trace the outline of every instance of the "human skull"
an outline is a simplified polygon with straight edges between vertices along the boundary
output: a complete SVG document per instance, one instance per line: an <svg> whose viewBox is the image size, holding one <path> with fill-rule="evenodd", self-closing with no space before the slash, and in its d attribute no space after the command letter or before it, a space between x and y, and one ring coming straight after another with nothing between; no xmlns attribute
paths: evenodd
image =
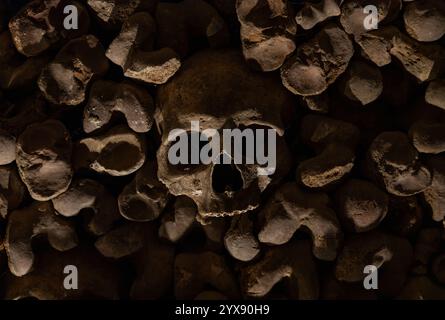
<svg viewBox="0 0 445 320"><path fill-rule="evenodd" d="M290 166L290 156L283 139L284 129L283 116L286 111L292 112L293 98L280 84L275 75L254 72L247 67L240 52L229 50L208 50L197 54L186 60L181 70L169 82L158 89L157 114L157 123L162 135L162 142L157 154L158 162L158 176L174 196L185 195L194 200L202 217L218 216L230 216L240 214L258 207L261 193L271 184L287 173ZM230 158L232 164L224 164L213 161L208 164L201 163L188 166L171 164L168 159L169 149L172 144L169 134L172 130L180 129L191 133L191 121L199 121L199 132L213 128L220 133L224 129L262 128L267 130L274 129L276 133L276 171L270 175L260 175L258 170L261 166L257 162L253 164L239 163ZM228 156L222 147L218 156Z"/></svg>

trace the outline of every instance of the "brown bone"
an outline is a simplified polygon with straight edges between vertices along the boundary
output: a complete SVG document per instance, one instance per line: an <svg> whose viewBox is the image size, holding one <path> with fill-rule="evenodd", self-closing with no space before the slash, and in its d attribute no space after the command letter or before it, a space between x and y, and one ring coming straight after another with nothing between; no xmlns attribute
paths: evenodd
<svg viewBox="0 0 445 320"><path fill-rule="evenodd" d="M283 85L290 91L295 94L306 96L318 95L326 90L346 69L350 60L353 56L354 50L352 43L345 32L335 25L332 24L325 27L314 37L307 42L299 46L295 54L287 60L281 69L281 74Z"/></svg>
<svg viewBox="0 0 445 320"><path fill-rule="evenodd" d="M283 279L287 278L291 299L310 300L317 299L319 294L319 286L315 263L310 250L310 246L309 242L303 241L293 241L284 245L270 248L266 250L264 257L260 260L241 269L241 285L243 293L248 297L265 297L277 283Z"/></svg>
<svg viewBox="0 0 445 320"><path fill-rule="evenodd" d="M317 24L322 22L331 17L338 16L341 14L340 7L339 5L344 1L342 0L319 0L315 2L305 2L303 7L297 14L295 19L298 24L305 29L311 29Z"/></svg>
<svg viewBox="0 0 445 320"><path fill-rule="evenodd" d="M206 285L210 285L228 297L234 299L239 297L238 287L234 277L226 262L224 257L209 251L199 253L182 253L176 256L175 263L175 295L176 299L192 299L202 292Z"/></svg>
<svg viewBox="0 0 445 320"><path fill-rule="evenodd" d="M44 68L38 82L39 87L46 99L55 104L71 105L77 105L81 103L85 100L87 87L89 83L95 76L102 75L108 70L109 64L105 56L104 50L98 39L92 35L88 35L70 41L62 48L53 61Z"/></svg>
<svg viewBox="0 0 445 320"><path fill-rule="evenodd" d="M431 185L431 172L420 162L418 152L411 144L407 135L401 132L384 132L375 138L370 147L368 153L368 169L372 177L384 186L389 193L400 196L409 196L421 192Z"/></svg>
<svg viewBox="0 0 445 320"><path fill-rule="evenodd" d="M249 261L255 258L260 251L260 246L258 240L254 234L253 225L253 221L249 217L247 213L234 217L232 219L231 225L224 237L224 241L225 247L234 258L243 261Z"/></svg>
<svg viewBox="0 0 445 320"><path fill-rule="evenodd" d="M444 52L444 48L436 44L427 44L421 43L403 34L395 26L388 26L362 34L356 37L356 41L362 48L364 55L379 66L382 66L391 63L391 57L395 57L406 71L422 82L435 79L444 69L444 62L443 58Z"/></svg>
<svg viewBox="0 0 445 320"><path fill-rule="evenodd" d="M154 103L150 95L141 87L128 83L117 83L109 81L105 81L99 80L94 83L91 88L89 100L84 110L83 126L85 133L90 133L103 127L110 122L112 115L117 112L122 113L125 117L130 128L138 133L143 133L147 132L151 129L153 121Z"/></svg>
<svg viewBox="0 0 445 320"><path fill-rule="evenodd" d="M177 197L174 203L174 208L166 213L162 218L162 223L159 229L159 237L164 238L174 243L177 242L189 231L196 221L197 210L194 201L189 198L184 196L179 196L181 197Z"/></svg>
<svg viewBox="0 0 445 320"><path fill-rule="evenodd" d="M346 0L342 7L342 11L340 21L345 31L356 36L367 32L364 25L365 18L367 17L367 13L364 12L364 8L368 5L374 5L378 11L378 17L379 27L395 19L402 7L402 0L369 0L365 1L359 0Z"/></svg>
<svg viewBox="0 0 445 320"><path fill-rule="evenodd" d="M364 180L355 179L351 179L338 189L336 194L338 209L338 214L343 227L352 232L363 232L371 230L377 227L381 221L385 218L388 210L388 204L389 200L387 194L382 191L371 183Z"/></svg>
<svg viewBox="0 0 445 320"><path fill-rule="evenodd" d="M406 5L404 12L404 16L405 28L410 36L419 41L430 42L438 40L445 34L445 5L442 1L428 0L417 0Z"/></svg>
<svg viewBox="0 0 445 320"><path fill-rule="evenodd" d="M383 77L378 67L360 60L355 60L350 63L348 70L346 72L346 76L343 82L343 91L346 96L352 100L360 102L363 106L369 104L376 100L383 92Z"/></svg>
<svg viewBox="0 0 445 320"><path fill-rule="evenodd" d="M10 164L10 163L15 161L16 155L16 138L7 132L1 129L0 130L0 166Z"/></svg>
<svg viewBox="0 0 445 320"><path fill-rule="evenodd" d="M423 153L437 154L445 152L445 123L439 119L433 120L418 120L412 125L410 129L409 134L413 142L414 147L420 152Z"/></svg>
<svg viewBox="0 0 445 320"><path fill-rule="evenodd" d="M350 173L354 165L355 156L354 151L355 147L358 142L360 134L356 126L346 122L329 118L321 115L308 115L303 118L301 125L301 135L303 142L314 149L318 155L312 158L302 161L298 166L296 175L298 180L304 185L311 188L319 188L328 186L338 182Z"/></svg>
<svg viewBox="0 0 445 320"><path fill-rule="evenodd" d="M7 31L0 34L0 87L7 90L21 89L33 85L40 74L42 69L47 63L49 59L45 55L23 59L14 46L10 33Z"/></svg>
<svg viewBox="0 0 445 320"><path fill-rule="evenodd" d="M295 22L292 17L292 13L286 0L237 0L236 5L238 19L241 25L241 38L244 56L247 62L259 69L263 71L274 71L281 67L285 60L296 48L293 38L296 32L296 27Z"/></svg>
<svg viewBox="0 0 445 320"><path fill-rule="evenodd" d="M109 46L106 55L112 62L120 66L123 70L125 76L152 84L163 84L178 71L181 65L179 58L172 48L167 47L163 47L159 50L154 50L154 43L157 30L155 20L147 13L136 13L127 20L123 25L120 33Z"/></svg>
<svg viewBox="0 0 445 320"><path fill-rule="evenodd" d="M445 79L438 79L429 83L426 93L425 98L426 102L430 104L438 107L445 110Z"/></svg>
<svg viewBox="0 0 445 320"><path fill-rule="evenodd" d="M28 274L19 278L8 275L6 281L7 285L5 298L9 300L32 298L42 300L68 300L91 299L111 299L115 300L119 298L119 272L117 267L113 265L99 254L90 248L83 247L63 252L59 252L51 249L39 254L36 258L36 262L34 270ZM68 290L64 288L63 284L67 276L64 269L68 266L73 266L77 267L78 273L78 286L77 290Z"/></svg>
<svg viewBox="0 0 445 320"><path fill-rule="evenodd" d="M169 293L173 284L174 270L175 250L172 245L163 243L157 236L155 225L151 225L145 231L147 236L146 245L132 257L132 261L136 269L137 276L132 285L130 293L130 297L133 299L145 300L150 299L158 299Z"/></svg>
<svg viewBox="0 0 445 320"><path fill-rule="evenodd" d="M141 135L136 134L125 126L118 126L111 129L104 134L96 137L82 139L78 144L75 151L74 163L77 168L89 168L100 173L106 173L113 176L125 176L135 172L145 163L145 137ZM122 157L123 153L127 156Z"/></svg>
<svg viewBox="0 0 445 320"><path fill-rule="evenodd" d="M64 38L74 38L86 33L89 27L89 17L85 7L76 1L54 0L34 0L20 10L18 14L10 20L9 26L15 46L20 53L26 56L36 56L50 48ZM69 4L76 6L78 13L78 30L66 30L63 25L64 16L64 7Z"/></svg>
<svg viewBox="0 0 445 320"><path fill-rule="evenodd" d="M9 166L0 166L0 216L6 219L8 212L15 209L21 204L25 195L26 189L25 185L23 184L15 167L11 165Z"/></svg>
<svg viewBox="0 0 445 320"><path fill-rule="evenodd" d="M132 15L136 12L143 11L147 11L152 12L159 1L157 0L93 0L88 0L87 2L89 7L90 7L101 22L107 26L112 27L118 26L126 21Z"/></svg>
<svg viewBox="0 0 445 320"><path fill-rule="evenodd" d="M422 225L424 218L424 211L416 196L405 196L401 197L392 195L390 197L388 213L383 223L392 232L397 235L404 237L415 234Z"/></svg>
<svg viewBox="0 0 445 320"><path fill-rule="evenodd" d="M411 277L407 282L399 295L398 294L398 299L405 300L445 300L445 290L443 287L436 284L427 277L423 276L421 277Z"/></svg>
<svg viewBox="0 0 445 320"><path fill-rule="evenodd" d="M351 282L357 282L362 281L366 274L364 274L364 267L368 265L373 265L379 269L379 288L384 295L392 296L400 290L405 281L409 271L413 256L413 250L408 240L390 235L373 231L375 232L354 235L345 241L345 245L337 260L335 272L337 280Z"/></svg>
<svg viewBox="0 0 445 320"><path fill-rule="evenodd" d="M52 200L54 208L58 213L66 217L70 217L78 215L82 210L87 209L93 210L94 214L89 220L88 225L88 230L96 235L101 235L107 232L112 226L115 221L120 217L117 206L117 202L110 193L106 190L104 186L93 180L87 179L75 180L66 192L53 199Z"/></svg>

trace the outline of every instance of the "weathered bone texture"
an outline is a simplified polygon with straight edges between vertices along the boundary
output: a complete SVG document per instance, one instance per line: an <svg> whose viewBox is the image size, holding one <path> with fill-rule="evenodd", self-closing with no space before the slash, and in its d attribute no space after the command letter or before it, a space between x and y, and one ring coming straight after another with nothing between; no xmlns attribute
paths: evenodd
<svg viewBox="0 0 445 320"><path fill-rule="evenodd" d="M49 244L58 251L66 251L74 248L77 244L77 236L73 224L66 220L57 216L50 202L35 202L26 208L14 211L8 216L8 223L5 240L5 248L8 255L8 262L11 273L19 277L28 274L32 269L35 257L31 246L33 238L39 235L47 235Z"/></svg>
<svg viewBox="0 0 445 320"><path fill-rule="evenodd" d="M234 258L243 261L250 261L256 257L260 251L260 246L259 242L254 233L253 226L254 228L253 222L247 213L232 218L231 225L224 237L224 241L225 247Z"/></svg>
<svg viewBox="0 0 445 320"><path fill-rule="evenodd" d="M425 276L419 277L411 277L407 282L401 292L398 296L398 299L403 300L445 300L445 289L435 283L429 278Z"/></svg>
<svg viewBox="0 0 445 320"><path fill-rule="evenodd" d="M123 25L120 34L112 41L105 55L114 63L120 66L123 70L125 76L152 84L162 84L166 82L177 72L181 65L180 59L174 50L168 47L163 47L159 50L154 50L155 37L157 33L156 23L149 13L141 12L130 17Z"/></svg>
<svg viewBox="0 0 445 320"><path fill-rule="evenodd" d="M6 165L11 163L15 161L16 155L16 138L10 134L6 131L0 129L0 166Z"/></svg>
<svg viewBox="0 0 445 320"><path fill-rule="evenodd" d="M383 223L390 231L397 235L404 237L416 234L421 226L424 219L424 211L416 196L408 196L400 197L392 195L389 199L389 206L388 213Z"/></svg>
<svg viewBox="0 0 445 320"><path fill-rule="evenodd" d="M136 12L141 11L146 11L153 12L159 0L87 0L88 5L97 17L105 26L112 27L118 26L128 20L128 18Z"/></svg>
<svg viewBox="0 0 445 320"><path fill-rule="evenodd" d="M194 300L203 301L213 301L228 300L228 298L219 292L215 291L204 291L202 292L194 298Z"/></svg>
<svg viewBox="0 0 445 320"><path fill-rule="evenodd" d="M432 183L423 193L424 199L429 205L432 211L432 216L433 220L437 221L441 221L445 219L445 155L441 154L430 158L427 163L431 171L432 177Z"/></svg>
<svg viewBox="0 0 445 320"><path fill-rule="evenodd" d="M363 287L363 283L350 283L339 281L336 279L334 275L329 274L323 282L321 286L321 291L320 298L324 300L376 300L377 298L376 290L367 290Z"/></svg>
<svg viewBox="0 0 445 320"><path fill-rule="evenodd" d="M24 60L20 54L16 50L9 32L6 31L0 34L0 88L8 90L13 90L31 86L39 76L43 68L49 60L47 56L43 55L38 57L34 57Z"/></svg>
<svg viewBox="0 0 445 320"><path fill-rule="evenodd" d="M275 247L268 248L261 260L246 266L241 269L241 277L240 281L243 294L248 297L263 297L267 295L275 285L283 279L287 279L289 290L289 295L291 299L310 300L318 299L319 293L319 282L315 262L310 249L310 243L306 241L293 241L284 245Z"/></svg>
<svg viewBox="0 0 445 320"><path fill-rule="evenodd" d="M130 83L117 83L110 81L106 81L98 80L92 86L88 102L84 110L83 128L86 133L90 133L100 129L109 123L114 113L120 113L124 115L127 121L128 126L134 131L138 133L143 133L148 132L151 128L153 123L154 105L153 99L143 88Z"/></svg>
<svg viewBox="0 0 445 320"><path fill-rule="evenodd" d="M56 197L67 190L72 179L73 171L71 164L72 145L69 133L63 124L56 120L48 120L42 123L36 123L29 126L19 137L17 141L17 154L16 161L21 178L27 187L30 194L35 200L42 201L46 201Z"/></svg>
<svg viewBox="0 0 445 320"><path fill-rule="evenodd" d="M63 21L65 17L63 11L68 2L59 0L34 0L21 9L17 15L10 20L9 27L15 45L18 51L22 54L29 57L38 55L50 48L65 38L75 38L86 33L89 28L89 17L85 7L77 1L71 1L70 4L76 6L78 13L78 30L66 30L63 25Z"/></svg>
<svg viewBox="0 0 445 320"><path fill-rule="evenodd" d="M306 96L318 95L325 91L346 69L350 60L354 54L354 50L352 42L344 31L335 25L331 24L322 29L317 35L298 47L295 54L288 59L283 65L281 69L281 74L283 85L290 91L295 94Z"/></svg>
<svg viewBox="0 0 445 320"><path fill-rule="evenodd" d="M133 299L230 300L321 299L336 300L445 299L445 1L437 0L0 0L0 299ZM76 5L79 15L79 30L65 30L65 5ZM367 264L378 267L378 290L367 290L364 285L371 282L364 268ZM378 8L378 29L365 31L364 23L372 20L367 5ZM77 267L78 290L64 289L77 281L67 266ZM264 130L265 140L255 133L246 130ZM202 162L198 158L206 153L212 160Z"/></svg>
<svg viewBox="0 0 445 320"><path fill-rule="evenodd" d="M7 15L7 9L6 4L7 3L3 2L1 3L0 4L0 32L4 30L6 26L5 27Z"/></svg>
<svg viewBox="0 0 445 320"><path fill-rule="evenodd" d="M106 173L112 176L125 176L135 172L142 167L145 161L145 137L141 135L137 134L130 130L125 126L116 126L100 136L82 139L77 145L75 149L74 160L74 164L76 168L88 168L100 173Z"/></svg>
<svg viewBox="0 0 445 320"><path fill-rule="evenodd" d="M442 284L442 285L445 284L445 254L441 254L434 259L432 267L432 271L434 275L438 282Z"/></svg>
<svg viewBox="0 0 445 320"><path fill-rule="evenodd" d="M360 35L355 38L356 41L361 47L365 56L379 66L383 66L390 63L394 56L405 70L421 82L432 80L438 77L444 69L444 49L440 45L434 44L427 44L421 43L403 34L395 26L387 26Z"/></svg>
<svg viewBox="0 0 445 320"><path fill-rule="evenodd" d="M197 214L196 219L199 223L203 231L206 236L206 248L212 251L217 251L222 249L224 245L224 235L228 232L229 226L227 219L221 218L211 217L207 218L203 218Z"/></svg>
<svg viewBox="0 0 445 320"><path fill-rule="evenodd" d="M378 17L379 27L390 22L396 18L402 6L402 0L371 0L367 1L357 0L348 0L343 4L340 19L340 21L343 27L346 32L355 36L368 32L365 28L364 22L368 14L363 9L368 5L374 5L378 10Z"/></svg>
<svg viewBox="0 0 445 320"><path fill-rule="evenodd" d="M189 198L184 196L176 197L173 210L168 211L162 218L162 223L159 229L159 237L164 238L174 243L178 241L185 235L189 232L191 228L195 223L197 214L198 214L196 206L193 200Z"/></svg>
<svg viewBox="0 0 445 320"><path fill-rule="evenodd" d="M22 182L16 169L14 166L10 165L11 166L0 166L0 216L6 219L8 212L9 212L19 207L23 200L25 193L26 187Z"/></svg>
<svg viewBox="0 0 445 320"><path fill-rule="evenodd" d="M428 0L418 0L420 1L415 1L406 5L404 11L404 21L406 30L410 36L419 41L430 42L438 40L445 34L445 5L442 1Z"/></svg>
<svg viewBox="0 0 445 320"><path fill-rule="evenodd" d="M425 119L417 121L412 125L410 129L409 134L413 142L414 147L421 153L439 154L440 153L445 152L445 123L438 119L434 121Z"/></svg>
<svg viewBox="0 0 445 320"><path fill-rule="evenodd" d="M414 251L415 268L412 269L415 274L426 275L432 257L438 253L441 247L441 237L440 230L436 228L425 228L420 230L415 244Z"/></svg>
<svg viewBox="0 0 445 320"><path fill-rule="evenodd" d="M426 102L430 104L438 107L445 110L445 79L438 79L429 83L426 93L425 98Z"/></svg>
<svg viewBox="0 0 445 320"><path fill-rule="evenodd" d="M77 105L83 102L86 97L86 92L89 82L96 76L105 74L109 66L108 60L106 59L104 49L97 38L91 34L72 40L65 45L56 56L53 61L44 68L38 82L39 87L46 99L52 103L62 105Z"/></svg>
<svg viewBox="0 0 445 320"><path fill-rule="evenodd" d="M277 182L283 175L287 174L290 162L288 149L281 137L284 127L281 113L292 108L293 104L292 95L281 86L276 75L253 72L247 67L241 54L234 50L202 51L186 60L181 71L169 82L158 89L158 105L160 112L155 119L162 132L161 145L157 153L158 167L158 177L174 196L184 195L193 199L198 207L199 214L203 216L220 216L240 214L258 207L260 195L269 184ZM273 176L259 176L258 172L261 166L256 164L233 165L213 164L192 165L187 168L177 165L171 165L168 159L168 152L172 143L167 139L171 130L178 129L190 130L190 122L199 119L201 132L207 129L229 129L251 127L258 127L266 129L275 129L277 133L277 170ZM228 174L231 181L235 180L239 181L240 186L230 184ZM276 106L275 112L270 112L272 106ZM218 83L208 79L219 79Z"/></svg>
<svg viewBox="0 0 445 320"><path fill-rule="evenodd" d="M351 179L336 191L336 195L338 211L337 212L343 227L350 232L365 232L376 228L385 217L388 211L388 204L389 200L387 194L368 181L356 179Z"/></svg>
<svg viewBox="0 0 445 320"><path fill-rule="evenodd" d="M101 235L110 230L114 222L118 220L120 217L116 201L112 195L107 191L103 185L91 179L81 179L74 181L66 192L51 200L56 211L56 212L63 216L68 217L76 216L86 209L89 209L93 211L93 215L89 219L87 229L95 235Z"/></svg>
<svg viewBox="0 0 445 320"><path fill-rule="evenodd" d="M241 38L244 56L247 62L253 66L263 71L273 71L279 69L282 65L287 57L294 51L296 47L293 39L296 32L296 25L291 13L287 0L237 0L236 5L238 19L241 25Z"/></svg>
<svg viewBox="0 0 445 320"><path fill-rule="evenodd" d="M8 274L6 280L7 286L5 295L5 299L12 300L32 298L42 300L68 300L91 299L100 299L117 300L119 297L119 278L120 276L118 268L101 256L91 248L82 247L73 249L66 252L58 252L54 250L45 251L37 256L34 270L25 276L18 278ZM73 266L77 267L78 273L78 290L66 290L63 285L67 275L64 271L67 266Z"/></svg>
<svg viewBox="0 0 445 320"><path fill-rule="evenodd" d="M171 48L183 58L190 52L190 42L198 37L205 38L208 44L211 48L217 48L226 47L229 43L229 33L226 23L212 6L203 0L184 0L177 3L169 3L163 2L158 5L156 11L156 21L158 28L158 46L161 48Z"/></svg>
<svg viewBox="0 0 445 320"><path fill-rule="evenodd" d="M288 242L299 228L304 228L310 232L313 243L313 253L318 259L330 261L336 258L342 235L339 222L334 211L328 207L329 199L327 195L322 193L310 193L301 191L295 183L287 183L278 189L278 190L272 198L265 206L261 214L264 220L258 235L260 242L270 244L280 245Z"/></svg>
<svg viewBox="0 0 445 320"><path fill-rule="evenodd" d="M321 115L308 115L303 118L301 125L301 137L303 142L314 149L317 154L315 157L303 161L298 165L297 172L297 180L307 187L312 188L319 188L328 186L338 182L350 173L354 165L355 156L354 151L355 147L358 142L360 134L356 126L346 122L329 118Z"/></svg>
<svg viewBox="0 0 445 320"><path fill-rule="evenodd" d="M150 225L144 223L126 222L126 223L115 228L99 238L95 243L96 249L104 256L108 258L119 259L130 255L138 251L143 248L147 241L147 238L150 233Z"/></svg>
<svg viewBox="0 0 445 320"><path fill-rule="evenodd" d="M363 106L369 104L377 99L383 93L383 81L380 69L375 66L360 60L353 60L350 64L345 77L343 85L343 91L346 96L352 100L360 102Z"/></svg>
<svg viewBox="0 0 445 320"><path fill-rule="evenodd" d="M175 297L180 300L189 299L193 299L205 289L209 285L231 299L239 298L239 290L235 278L227 264L224 257L210 251L199 253L181 253L176 256L174 268L174 277Z"/></svg>
<svg viewBox="0 0 445 320"><path fill-rule="evenodd" d="M444 69L444 48L438 45L427 45L419 43L401 33L399 35L392 38L392 47L390 51L391 55L395 57L403 66L406 71L416 77L421 82L435 79Z"/></svg>
<svg viewBox="0 0 445 320"><path fill-rule="evenodd" d="M157 178L157 166L156 162L147 161L141 169L140 168L132 182L124 188L118 199L120 213L125 218L129 220L142 222L157 219L166 206L168 198L168 190Z"/></svg>
<svg viewBox="0 0 445 320"><path fill-rule="evenodd" d="M407 135L402 132L394 132L382 132L372 143L368 151L367 162L367 168L371 177L379 183L383 185L389 193L399 196L407 196L420 193L431 185L432 178L429 169L421 163L418 152L411 144Z"/></svg>
<svg viewBox="0 0 445 320"><path fill-rule="evenodd" d="M363 272L365 265L373 265L378 268L379 284L379 288L383 295L394 296L402 287L407 277L413 257L413 250L408 240L404 238L400 238L389 234L385 234L378 232L365 233L357 235L352 235L345 241L345 245L336 262L335 273L337 279L341 281L352 282L361 282L366 275Z"/></svg>
<svg viewBox="0 0 445 320"><path fill-rule="evenodd" d="M137 276L132 285L130 293L130 298L141 300L154 299L158 299L164 296L170 292L173 284L174 274L175 248L172 245L163 243L158 239L155 225L151 225L146 229L147 237L145 246L134 255L132 259L137 272Z"/></svg>
<svg viewBox="0 0 445 320"><path fill-rule="evenodd" d="M185 236L194 231L200 232L205 235L206 239L205 248L212 251L219 251L224 247L225 236L228 232L229 226L226 219L222 218L204 217L198 214L197 208L195 202L190 198L183 196L178 196L175 201L173 208L171 208L164 214L158 231L159 237L163 238L171 242L176 243L180 242Z"/></svg>
<svg viewBox="0 0 445 320"><path fill-rule="evenodd" d="M375 30L355 36L355 40L357 44L361 47L362 51L362 55L373 62L379 67L387 65L391 63L392 59L390 51L393 46L394 42L391 42L392 37L399 34L399 32L397 28L393 26L386 26Z"/></svg>
<svg viewBox="0 0 445 320"><path fill-rule="evenodd" d="M315 2L305 2L304 5L297 14L295 18L297 23L304 29L308 30L313 28L317 24L322 22L331 17L339 16L341 13L339 5L344 0L319 0Z"/></svg>

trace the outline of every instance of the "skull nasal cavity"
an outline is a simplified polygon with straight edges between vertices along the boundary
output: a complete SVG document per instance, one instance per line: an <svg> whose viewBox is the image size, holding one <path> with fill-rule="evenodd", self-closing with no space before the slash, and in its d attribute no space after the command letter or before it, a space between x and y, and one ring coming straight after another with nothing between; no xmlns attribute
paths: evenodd
<svg viewBox="0 0 445 320"><path fill-rule="evenodd" d="M214 192L219 193L223 193L227 191L237 191L241 190L243 186L243 182L240 171L236 167L235 165L231 164L216 164L213 169L212 178L212 185Z"/></svg>

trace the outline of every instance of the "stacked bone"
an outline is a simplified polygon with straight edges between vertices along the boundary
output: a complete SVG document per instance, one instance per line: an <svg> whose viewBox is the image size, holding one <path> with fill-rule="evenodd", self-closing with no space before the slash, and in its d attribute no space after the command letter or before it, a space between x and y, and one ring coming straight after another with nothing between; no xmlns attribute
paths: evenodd
<svg viewBox="0 0 445 320"><path fill-rule="evenodd" d="M43 299L154 299L172 297L179 299L287 298L292 299L445 299L445 6L442 0L327 0L305 1L271 0L183 0L178 2L151 0L29 0L18 10L0 1L0 297L5 299L32 298ZM261 164L196 164L175 166L168 161L171 130L190 130L190 122L200 120L200 130L258 128L276 130L276 168L271 176L260 175ZM81 270L77 290L63 290L64 268L69 264ZM379 273L379 290L364 290L365 266L373 264ZM65 29L66 5L77 7L78 29ZM364 23L369 17L364 7L375 5L377 28L369 31Z"/></svg>

